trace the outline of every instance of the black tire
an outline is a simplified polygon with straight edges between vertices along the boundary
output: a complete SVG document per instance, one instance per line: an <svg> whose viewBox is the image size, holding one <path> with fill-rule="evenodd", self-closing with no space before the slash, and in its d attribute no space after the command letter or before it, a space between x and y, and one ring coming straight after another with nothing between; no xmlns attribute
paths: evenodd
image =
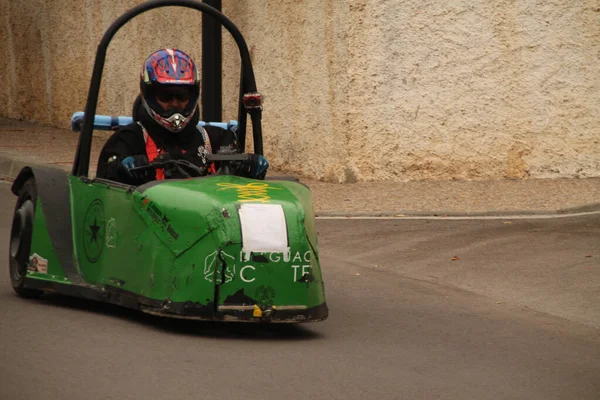
<svg viewBox="0 0 600 400"><path fill-rule="evenodd" d="M37 192L35 180L32 176L22 185L18 192L18 197L14 213L10 238L9 257L9 268L11 283L14 290L20 296L29 298L34 297L39 297L43 292L32 289L24 288L24 284L27 273L27 264L29 260L33 231L35 208L37 197Z"/></svg>

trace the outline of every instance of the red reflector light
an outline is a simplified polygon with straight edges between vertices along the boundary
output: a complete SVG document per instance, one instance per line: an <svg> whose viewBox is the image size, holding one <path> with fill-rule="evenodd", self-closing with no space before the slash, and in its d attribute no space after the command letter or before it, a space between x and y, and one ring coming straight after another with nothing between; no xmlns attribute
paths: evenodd
<svg viewBox="0 0 600 400"><path fill-rule="evenodd" d="M260 93L246 93L243 97L243 104L246 109L261 108L262 108L262 97Z"/></svg>

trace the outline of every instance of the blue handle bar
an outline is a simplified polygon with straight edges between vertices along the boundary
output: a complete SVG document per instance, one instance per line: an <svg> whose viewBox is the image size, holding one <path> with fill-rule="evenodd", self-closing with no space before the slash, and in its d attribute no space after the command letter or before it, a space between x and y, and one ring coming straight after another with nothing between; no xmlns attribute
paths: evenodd
<svg viewBox="0 0 600 400"><path fill-rule="evenodd" d="M93 128L95 130L115 130L120 127L128 125L134 122L132 117L126 116L115 116L95 115L94 119ZM198 127L211 126L215 126L223 129L230 130L237 128L238 124L236 120L231 120L228 122L209 122L199 121L197 125ZM71 122L71 127L74 132L80 132L83 122L84 112L76 112L72 115Z"/></svg>

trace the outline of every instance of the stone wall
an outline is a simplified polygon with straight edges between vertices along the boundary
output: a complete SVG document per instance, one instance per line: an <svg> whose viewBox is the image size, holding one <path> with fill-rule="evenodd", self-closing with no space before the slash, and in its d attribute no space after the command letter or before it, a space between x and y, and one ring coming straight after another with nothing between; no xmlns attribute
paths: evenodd
<svg viewBox="0 0 600 400"><path fill-rule="evenodd" d="M276 166L308 176L335 182L382 180L600 177L600 7L597 1L471 0L430 1L426 0L223 0L223 10L239 27L249 44L260 91L266 96L263 126L266 156ZM116 17L139 1L0 0L0 54L5 62L0 64L0 97L0 115L67 127L71 113L84 107L96 47L105 29ZM144 58L158 47L173 46L189 52L200 62L200 16L196 11L170 8L146 13L121 30L109 48L98 113L128 115L138 88L138 72ZM224 119L235 119L239 60L232 41L224 31Z"/></svg>

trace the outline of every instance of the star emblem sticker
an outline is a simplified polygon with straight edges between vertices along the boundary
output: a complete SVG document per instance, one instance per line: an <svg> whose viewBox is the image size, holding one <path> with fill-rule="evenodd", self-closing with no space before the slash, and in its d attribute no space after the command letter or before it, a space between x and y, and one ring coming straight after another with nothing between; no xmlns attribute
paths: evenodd
<svg viewBox="0 0 600 400"><path fill-rule="evenodd" d="M100 199L95 199L90 205L87 210L84 219L85 222L83 226L83 248L87 259L90 263L94 263L99 259L104 247L105 235L105 226L104 205Z"/></svg>
<svg viewBox="0 0 600 400"><path fill-rule="evenodd" d="M99 232L100 228L97 224L97 220L98 219L94 218L94 224L89 226L91 230L92 235L90 245L92 241L97 243L98 230Z"/></svg>

